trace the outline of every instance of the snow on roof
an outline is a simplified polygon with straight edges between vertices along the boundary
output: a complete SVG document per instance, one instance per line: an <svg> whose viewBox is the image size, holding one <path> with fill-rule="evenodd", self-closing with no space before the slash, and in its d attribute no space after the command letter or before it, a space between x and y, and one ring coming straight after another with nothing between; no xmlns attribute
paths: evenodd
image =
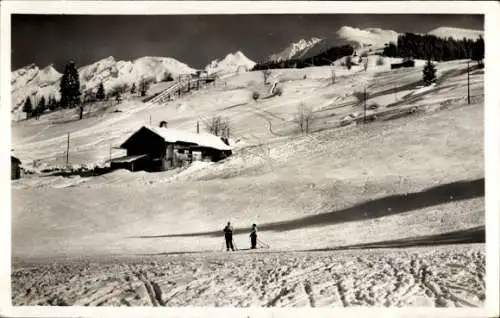
<svg viewBox="0 0 500 318"><path fill-rule="evenodd" d="M211 148L219 150L231 150L232 148L222 141L221 137L216 136L212 134L204 133L193 133L185 131L162 127L158 127L144 126L144 128L148 129L160 136L167 142L171 143L182 142L186 142L196 144L203 147Z"/></svg>
<svg viewBox="0 0 500 318"><path fill-rule="evenodd" d="M128 163L132 162L136 160L147 156L146 154L142 154L140 155L124 156L116 158L111 159L110 162L117 163Z"/></svg>

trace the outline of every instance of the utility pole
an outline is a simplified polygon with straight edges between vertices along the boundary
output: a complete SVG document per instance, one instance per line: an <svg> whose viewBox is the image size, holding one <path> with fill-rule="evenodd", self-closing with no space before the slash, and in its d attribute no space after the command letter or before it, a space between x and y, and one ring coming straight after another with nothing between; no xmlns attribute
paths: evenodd
<svg viewBox="0 0 500 318"><path fill-rule="evenodd" d="M109 153L109 160L111 166L112 151L112 145L110 142Z"/></svg>
<svg viewBox="0 0 500 318"><path fill-rule="evenodd" d="M467 65L467 81L468 97L468 104L472 103L470 101L470 74L469 63L470 63L468 60Z"/></svg>
<svg viewBox="0 0 500 318"><path fill-rule="evenodd" d="M366 87L364 90L364 123L366 123L366 101L367 97L366 92Z"/></svg>
<svg viewBox="0 0 500 318"><path fill-rule="evenodd" d="M199 121L197 121L197 124L196 129L198 135L199 133Z"/></svg>
<svg viewBox="0 0 500 318"><path fill-rule="evenodd" d="M66 159L66 167L68 166L69 162L69 154L70 138L70 133L68 133L67 138L67 144Z"/></svg>
<svg viewBox="0 0 500 318"><path fill-rule="evenodd" d="M152 123L152 117L150 114L149 119L149 124L151 127Z"/></svg>

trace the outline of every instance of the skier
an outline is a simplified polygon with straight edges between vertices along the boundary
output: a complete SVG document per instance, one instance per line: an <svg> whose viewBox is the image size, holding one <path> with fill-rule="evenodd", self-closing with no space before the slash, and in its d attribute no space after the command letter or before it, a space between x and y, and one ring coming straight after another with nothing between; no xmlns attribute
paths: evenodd
<svg viewBox="0 0 500 318"><path fill-rule="evenodd" d="M232 233L233 235L233 228L230 223L229 221L226 226L225 226L223 230L225 238L226 246L228 252L230 248L233 252L234 251L233 238Z"/></svg>
<svg viewBox="0 0 500 318"><path fill-rule="evenodd" d="M251 249L256 249L257 241L257 231L256 224L252 224L252 227L250 235L251 241Z"/></svg>

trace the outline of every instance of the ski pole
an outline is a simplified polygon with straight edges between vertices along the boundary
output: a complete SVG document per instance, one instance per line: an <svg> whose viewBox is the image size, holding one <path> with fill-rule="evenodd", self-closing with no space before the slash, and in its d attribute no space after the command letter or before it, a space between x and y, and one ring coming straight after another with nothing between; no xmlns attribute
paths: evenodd
<svg viewBox="0 0 500 318"><path fill-rule="evenodd" d="M265 247L267 248L271 247L266 243L264 242L259 239L257 239L258 242Z"/></svg>

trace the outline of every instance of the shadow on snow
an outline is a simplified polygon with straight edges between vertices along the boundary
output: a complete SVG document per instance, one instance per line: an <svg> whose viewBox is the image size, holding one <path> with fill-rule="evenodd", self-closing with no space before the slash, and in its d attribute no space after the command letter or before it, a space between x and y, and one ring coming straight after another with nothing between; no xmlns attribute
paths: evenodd
<svg viewBox="0 0 500 318"><path fill-rule="evenodd" d="M484 178L479 179L454 182L429 188L423 191L405 194L392 195L368 201L343 209L315 215L302 217L292 220L267 223L259 225L259 231L288 231L308 227L321 226L373 219L438 205L443 204L480 197L484 197ZM177 234L169 234L146 236L137 236L131 238L161 238L192 237L207 236L218 237L222 235L222 230ZM235 234L248 232L248 228L239 228L234 231Z"/></svg>
<svg viewBox="0 0 500 318"><path fill-rule="evenodd" d="M485 243L485 226L479 226L464 230L460 230L451 232L432 235L412 237L408 238L384 241L362 244L357 244L337 247L317 249L302 250L305 251L332 251L336 250L359 249L395 248L410 247L443 245L452 244Z"/></svg>

